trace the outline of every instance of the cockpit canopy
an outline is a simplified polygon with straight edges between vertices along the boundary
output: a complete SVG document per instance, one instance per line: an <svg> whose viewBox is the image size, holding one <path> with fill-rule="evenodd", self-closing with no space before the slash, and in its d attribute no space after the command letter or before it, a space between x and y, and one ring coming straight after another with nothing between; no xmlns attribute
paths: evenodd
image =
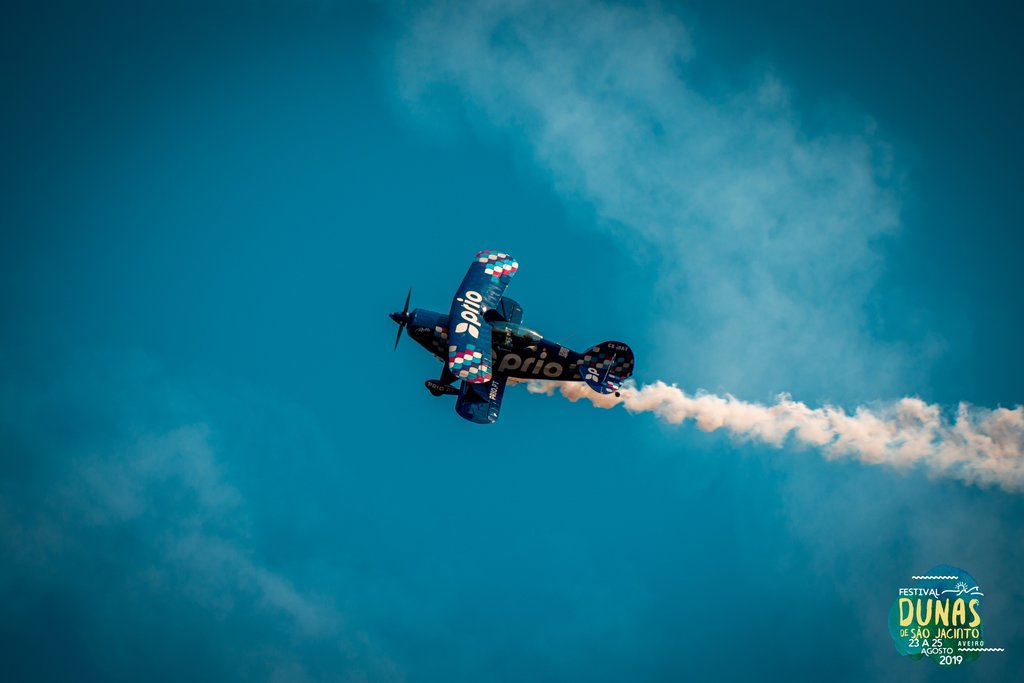
<svg viewBox="0 0 1024 683"><path fill-rule="evenodd" d="M501 321L497 321L492 324L492 329L496 332L504 333L509 332L515 337L530 342L536 342L544 339L540 334L520 324Z"/></svg>

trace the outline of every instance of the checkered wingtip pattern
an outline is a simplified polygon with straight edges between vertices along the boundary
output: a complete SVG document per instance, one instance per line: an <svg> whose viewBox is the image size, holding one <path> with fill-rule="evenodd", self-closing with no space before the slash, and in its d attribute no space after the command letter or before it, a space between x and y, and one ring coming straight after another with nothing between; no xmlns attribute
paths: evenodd
<svg viewBox="0 0 1024 683"><path fill-rule="evenodd" d="M481 383L491 381L492 377L491 368L483 359L483 354L475 348L474 344L468 344L465 349L460 349L454 345L449 346L449 369L457 377L471 383Z"/></svg>
<svg viewBox="0 0 1024 683"><path fill-rule="evenodd" d="M594 368L603 376L607 368L611 366L610 376L624 379L632 375L634 364L633 354L614 354L598 346L589 350L580 360L581 364Z"/></svg>
<svg viewBox="0 0 1024 683"><path fill-rule="evenodd" d="M492 278L492 282L496 283L500 282L504 279L506 281L512 277L518 268L518 263L512 256L502 253L490 251L482 251L477 254L477 262L484 264L485 273Z"/></svg>

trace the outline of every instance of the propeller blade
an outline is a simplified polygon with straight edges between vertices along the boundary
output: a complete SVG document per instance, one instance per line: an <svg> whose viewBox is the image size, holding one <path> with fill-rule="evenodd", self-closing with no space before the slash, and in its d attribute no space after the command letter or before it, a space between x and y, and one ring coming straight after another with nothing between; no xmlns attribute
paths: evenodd
<svg viewBox="0 0 1024 683"><path fill-rule="evenodd" d="M394 350L397 350L398 342L399 344L405 325L400 323L396 339L393 351Z"/></svg>
<svg viewBox="0 0 1024 683"><path fill-rule="evenodd" d="M406 327L410 317L408 315L412 289L410 288L407 294L403 309L401 313L394 313L389 316L395 321L399 323L399 327L395 343L394 350L396 350L403 331Z"/></svg>

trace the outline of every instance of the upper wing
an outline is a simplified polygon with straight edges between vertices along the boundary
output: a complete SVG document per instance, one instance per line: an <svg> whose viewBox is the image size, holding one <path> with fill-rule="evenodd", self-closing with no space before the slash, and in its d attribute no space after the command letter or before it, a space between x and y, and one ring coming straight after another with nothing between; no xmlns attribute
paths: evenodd
<svg viewBox="0 0 1024 683"><path fill-rule="evenodd" d="M484 320L486 311L498 307L504 291L518 267L518 263L509 255L497 252L480 251L471 265L453 300L449 316L448 335L448 367L455 376L471 383L480 383L490 381L492 376L490 324Z"/></svg>

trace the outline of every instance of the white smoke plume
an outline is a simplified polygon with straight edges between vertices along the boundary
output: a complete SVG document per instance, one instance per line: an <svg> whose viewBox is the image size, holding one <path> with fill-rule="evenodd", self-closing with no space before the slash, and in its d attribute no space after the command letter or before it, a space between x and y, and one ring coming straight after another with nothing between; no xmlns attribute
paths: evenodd
<svg viewBox="0 0 1024 683"><path fill-rule="evenodd" d="M653 413L672 425L693 419L699 429L710 432L723 428L739 438L781 447L788 442L819 448L827 458L850 457L867 464L880 464L898 468L923 467L929 474L953 478L982 486L997 485L1010 493L1024 490L1024 407L987 409L961 403L952 419L945 417L940 407L915 398L905 398L877 408L857 407L851 414L838 407L811 408L782 394L772 406L706 393L688 394L677 387L660 381L638 387L628 381L618 396L597 394L584 384L532 380L526 384L530 393L552 395L557 393L574 402L584 398L601 409L621 405L631 413Z"/></svg>

